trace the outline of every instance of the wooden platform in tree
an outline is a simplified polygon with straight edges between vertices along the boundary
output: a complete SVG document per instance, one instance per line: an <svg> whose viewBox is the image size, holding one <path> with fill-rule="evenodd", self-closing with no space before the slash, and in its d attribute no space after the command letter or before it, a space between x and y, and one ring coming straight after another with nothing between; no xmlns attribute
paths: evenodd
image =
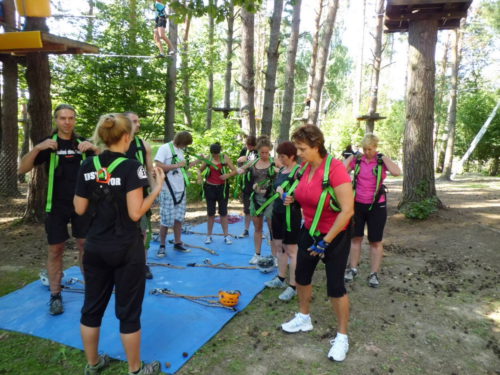
<svg viewBox="0 0 500 375"><path fill-rule="evenodd" d="M33 52L43 52L53 54L70 54L99 53L99 47L90 44L54 35L49 33L38 31L20 31L18 32L9 32L0 34L0 53L5 54L9 54L22 55Z"/></svg>
<svg viewBox="0 0 500 375"><path fill-rule="evenodd" d="M465 17L472 0L387 0L384 23L386 28L385 33L400 32L407 32L410 20L426 20L437 19L439 24L439 29L452 29L460 27L460 19Z"/></svg>
<svg viewBox="0 0 500 375"><path fill-rule="evenodd" d="M366 121L371 120L376 121L386 119L387 117L382 116L381 117L379 113L375 113L372 115L361 115L356 118L358 122L359 121Z"/></svg>

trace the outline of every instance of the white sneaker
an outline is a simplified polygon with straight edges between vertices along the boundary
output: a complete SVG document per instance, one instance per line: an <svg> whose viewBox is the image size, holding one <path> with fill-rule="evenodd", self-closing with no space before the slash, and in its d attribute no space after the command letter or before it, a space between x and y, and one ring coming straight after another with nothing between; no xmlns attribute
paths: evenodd
<svg viewBox="0 0 500 375"><path fill-rule="evenodd" d="M233 243L230 235L226 236L224 236L224 243L227 245L231 245Z"/></svg>
<svg viewBox="0 0 500 375"><path fill-rule="evenodd" d="M269 288L285 288L287 287L287 283L285 281L281 281L278 276L277 276L270 280L265 282L264 285Z"/></svg>
<svg viewBox="0 0 500 375"><path fill-rule="evenodd" d="M274 267L278 268L278 259L275 255L273 258L274 258Z"/></svg>
<svg viewBox="0 0 500 375"><path fill-rule="evenodd" d="M204 242L206 244L211 244L213 241L211 236L207 236Z"/></svg>
<svg viewBox="0 0 500 375"><path fill-rule="evenodd" d="M283 301L289 301L297 295L297 293L295 289L290 286L288 286L279 296L278 298Z"/></svg>
<svg viewBox="0 0 500 375"><path fill-rule="evenodd" d="M290 333L294 333L302 331L303 332L312 331L313 327L310 316L303 317L301 313L296 313L294 318L288 322L281 325L283 331Z"/></svg>
<svg viewBox="0 0 500 375"><path fill-rule="evenodd" d="M254 265L256 265L261 258L261 256L257 254L254 254L254 255L249 262L249 264Z"/></svg>
<svg viewBox="0 0 500 375"><path fill-rule="evenodd" d="M338 335L337 337L329 342L333 345L329 351L328 356L330 360L339 362L344 361L344 360L349 349L348 337L344 337L340 338Z"/></svg>

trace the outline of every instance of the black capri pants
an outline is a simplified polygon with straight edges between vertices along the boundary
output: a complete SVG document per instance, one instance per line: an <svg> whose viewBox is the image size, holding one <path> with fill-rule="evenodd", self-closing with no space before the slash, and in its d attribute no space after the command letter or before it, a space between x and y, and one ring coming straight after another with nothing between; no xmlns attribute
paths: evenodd
<svg viewBox="0 0 500 375"><path fill-rule="evenodd" d="M327 287L327 293L329 297L335 298L339 298L343 296L347 293L344 283L344 274L350 249L350 227L338 234L330 245L326 249L324 259L317 256L312 256L307 249L314 244L314 240L309 234L309 230L303 226L300 233L298 248L297 263L295 277L296 275L296 282L301 285L310 285L312 282L312 276L320 259L322 259L326 267ZM317 239L318 241L322 239L325 234L321 234Z"/></svg>
<svg viewBox="0 0 500 375"><path fill-rule="evenodd" d="M120 322L120 332L124 334L137 332L141 328L140 319L145 289L145 252L142 237L138 232L135 240L127 247L124 246L114 250L111 246L93 247L86 246L83 258L83 264L85 279L85 298L80 322L84 325L90 327L101 327L102 318L115 286L115 313Z"/></svg>
<svg viewBox="0 0 500 375"><path fill-rule="evenodd" d="M218 212L220 216L226 216L228 211L227 209L229 197L229 184L214 185L205 183L204 186L205 197L207 204L207 216L215 216L216 210L216 203L218 207Z"/></svg>
<svg viewBox="0 0 500 375"><path fill-rule="evenodd" d="M370 212L369 208L372 204L366 204L355 202L354 225L354 237L363 237L365 225L366 224L368 228L368 238L369 242L380 242L383 238L383 234L387 218L387 206L386 202L378 203L374 204L372 209Z"/></svg>
<svg viewBox="0 0 500 375"><path fill-rule="evenodd" d="M287 230L286 215L286 211L283 211L274 209L272 216L272 223L271 227L272 229L273 239L283 240L283 244L298 244L300 232L300 228L302 220L301 209L296 205L291 205L291 217L290 224L291 230L289 233Z"/></svg>
<svg viewBox="0 0 500 375"><path fill-rule="evenodd" d="M155 28L161 27L165 28L166 26L166 18L165 16L155 17Z"/></svg>

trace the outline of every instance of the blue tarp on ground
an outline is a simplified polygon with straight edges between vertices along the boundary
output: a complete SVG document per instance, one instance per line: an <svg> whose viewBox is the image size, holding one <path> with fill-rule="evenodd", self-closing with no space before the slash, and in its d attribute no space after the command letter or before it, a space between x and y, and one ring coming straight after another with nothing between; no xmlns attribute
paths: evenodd
<svg viewBox="0 0 500 375"><path fill-rule="evenodd" d="M142 358L146 363L158 359L162 364L162 370L167 373L174 373L180 369L190 357L224 326L237 313L221 308L208 307L180 298L172 298L160 295L151 295L150 291L156 288L167 288L177 293L192 295L216 295L219 290L238 290L242 293L237 307L239 311L243 310L263 288L263 283L275 274L264 274L256 270L230 270L193 267L182 269L174 269L158 266L152 266L153 280L147 280L142 316ZM0 328L37 336L48 339L83 350L79 327L80 311L83 301L83 294L67 292L63 292L63 297L65 312L58 316L49 316L48 309L49 291L38 280L19 290L0 298ZM204 235L183 234L183 240L189 244L205 246L217 251L217 256L196 248L188 253L182 253L172 250L172 245L167 245L167 256L162 259L156 258L157 242L152 243L148 256L148 262L168 263L184 267L189 263L202 263L206 259L210 259L212 263L226 263L237 266L249 266L248 262L253 253L253 236L243 239L234 239L232 245L225 245L222 236L213 236L214 242L209 245L203 245ZM112 297L103 320L99 350L116 359L126 360L119 333L119 324L114 312L115 306ZM77 266L66 270L63 282L68 283L71 278L83 279ZM236 234L243 233L243 222L229 225L230 232ZM270 255L270 250L267 241L263 239L263 255ZM190 228L194 231L206 232L206 223ZM215 224L214 232L221 232L220 225ZM83 288L79 282L70 286L76 288ZM165 362L171 363L171 368L166 369ZM184 358L183 353L189 354Z"/></svg>

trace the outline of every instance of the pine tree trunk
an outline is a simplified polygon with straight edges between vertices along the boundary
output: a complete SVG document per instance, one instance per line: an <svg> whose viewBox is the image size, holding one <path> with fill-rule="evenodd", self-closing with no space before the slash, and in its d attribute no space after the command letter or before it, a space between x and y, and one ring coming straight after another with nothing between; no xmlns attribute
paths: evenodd
<svg viewBox="0 0 500 375"><path fill-rule="evenodd" d="M94 39L93 35L94 29L94 19L93 17L89 17L87 22L87 28L86 41L87 43L91 43ZM94 16L95 0L88 0L89 10L88 15L90 16Z"/></svg>
<svg viewBox="0 0 500 375"><path fill-rule="evenodd" d="M212 124L212 112L214 93L214 76L213 72L214 49L214 41L215 21L213 16L209 13L209 48L208 71L208 82L207 105L207 111L206 128L211 130ZM209 6L217 6L217 0L209 0Z"/></svg>
<svg viewBox="0 0 500 375"><path fill-rule="evenodd" d="M406 115L407 121L405 129L403 148L404 161L404 174L402 200L398 206L402 207L411 202L419 202L425 199L436 197L436 193L433 166L433 145L432 141L433 133L434 100L435 90L435 51L438 26L436 20L424 20L420 21L411 21L409 25L409 40L408 81Z"/></svg>
<svg viewBox="0 0 500 375"><path fill-rule="evenodd" d="M280 128L280 133L279 140L282 141L288 140L290 131L291 121L294 110L293 104L294 106L295 71L295 67L299 34L300 28L300 22L301 4L302 0L295 0L294 4L290 39L287 54L287 62L285 74L285 85L283 99L283 107Z"/></svg>
<svg viewBox="0 0 500 375"><path fill-rule="evenodd" d="M50 87L51 77L49 63L48 54L44 53L28 53L26 56L26 77L29 93L28 111L33 125L31 129L31 139L34 145L51 133L51 104ZM33 168L31 175L31 180L28 187L28 199L26 211L23 218L28 221L33 221L42 222L45 217L45 204L46 198L47 176L44 165ZM39 18L27 17L26 30L28 31L37 30L48 31L45 18Z"/></svg>
<svg viewBox="0 0 500 375"><path fill-rule="evenodd" d="M441 60L441 73L438 78L436 84L436 111L440 110L443 104L443 100L445 91L446 83L446 74L448 66L448 52L450 48L450 35L448 33L443 52L443 56ZM441 123L441 119L440 112L436 112L435 119L434 137L433 135L435 158L439 157L438 156L439 148L439 134Z"/></svg>
<svg viewBox="0 0 500 375"><path fill-rule="evenodd" d="M22 118L23 138L23 142L21 148L20 155L20 159L29 152L30 144L30 139L31 123L29 118L27 109L27 105L23 103L22 108ZM21 174L23 175L18 175L18 183L26 183L26 174ZM25 99L24 91L21 91L21 96Z"/></svg>
<svg viewBox="0 0 500 375"><path fill-rule="evenodd" d="M355 94L354 103L354 114L356 115L360 114L361 108L363 83L364 65L364 52L365 40L366 18L366 0L363 0L363 10L362 15L363 13L362 20L363 22L361 32L361 39L360 54L358 62L359 67L358 76L358 82L357 89Z"/></svg>
<svg viewBox="0 0 500 375"><path fill-rule="evenodd" d="M175 121L175 110L176 92L177 70L177 55L173 54L168 60L165 102L165 123L164 132L165 130L164 141L167 142L173 140L175 133L174 125ZM171 20L169 22L169 38L176 51L177 49L177 24Z"/></svg>
<svg viewBox="0 0 500 375"><path fill-rule="evenodd" d="M234 39L234 6L232 2L228 3L227 28L226 55L225 89L224 90L224 108L227 110L224 112L224 118L228 118L230 113L229 109L231 108L231 92L232 70L233 45Z"/></svg>
<svg viewBox="0 0 500 375"><path fill-rule="evenodd" d="M18 67L15 58L11 56L7 56L2 61L3 68L2 72L3 78L3 90L1 112L1 143L0 150L0 195L7 196L15 196L19 195L17 182L18 134L17 114L18 98L17 92L18 74ZM8 25L15 26L15 21L14 4L12 0L6 0L5 5L5 20Z"/></svg>
<svg viewBox="0 0 500 375"><path fill-rule="evenodd" d="M190 83L189 62L189 58L188 54L189 48L189 36L191 21L191 15L187 15L185 22L185 27L183 41L181 51L181 70L182 74L183 102L183 109L185 122L188 127L192 127L191 103L190 92Z"/></svg>
<svg viewBox="0 0 500 375"><path fill-rule="evenodd" d="M321 97L324 84L326 66L330 50L330 44L333 32L338 5L339 0L329 0L331 1L329 5L326 19L323 25L321 34L319 39L319 43L317 59L311 93L309 113L307 122L310 124L317 125L321 102Z"/></svg>
<svg viewBox="0 0 500 375"><path fill-rule="evenodd" d="M267 67L265 75L265 85L261 134L271 136L273 122L274 104L274 99L276 87L276 74L278 66L280 38L280 30L283 8L283 0L274 0L274 8L271 23L269 43L267 54Z"/></svg>
<svg viewBox="0 0 500 375"><path fill-rule="evenodd" d="M453 156L455 140L456 125L457 107L458 79L458 73L460 61L460 34L458 30L454 30L454 37L452 49L451 65L452 69L451 76L450 104L449 107L447 120L448 126L448 137L446 145L446 150L445 154L443 172L441 178L449 181L451 180Z"/></svg>
<svg viewBox="0 0 500 375"><path fill-rule="evenodd" d="M309 100L311 96L313 86L314 76L316 69L317 60L319 44L319 40L321 29L321 22L323 11L324 4L326 0L318 0L317 5L315 23L315 32L313 38L311 56L311 60L310 71L308 79L308 83L307 100Z"/></svg>
<svg viewBox="0 0 500 375"><path fill-rule="evenodd" d="M372 117L376 114L378 101L378 89L382 55L382 37L383 31L384 9L385 0L378 0L376 12L377 16L377 23L374 38L375 43L373 65L373 78L371 90L371 94L369 110L369 118L366 124L366 133L374 133L375 122Z"/></svg>
<svg viewBox="0 0 500 375"><path fill-rule="evenodd" d="M251 135L256 136L255 107L255 82L254 59L254 14L247 11L244 7L241 8L242 30L241 55L241 100L240 109L242 120L242 126L244 131Z"/></svg>

